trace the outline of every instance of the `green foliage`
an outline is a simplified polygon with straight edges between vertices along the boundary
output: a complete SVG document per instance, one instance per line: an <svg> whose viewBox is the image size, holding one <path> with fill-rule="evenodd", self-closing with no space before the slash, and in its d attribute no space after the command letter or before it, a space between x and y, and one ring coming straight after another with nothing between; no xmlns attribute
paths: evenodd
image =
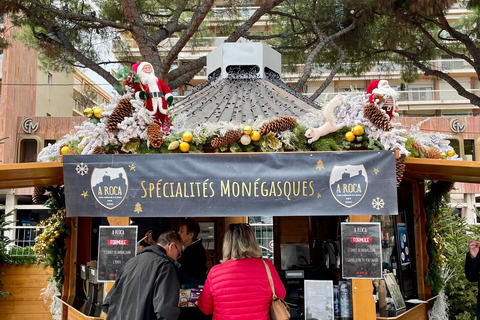
<svg viewBox="0 0 480 320"><path fill-rule="evenodd" d="M50 192L50 198L45 202L45 206L50 207L49 212L50 216L45 220L40 222L37 227L45 226L43 233L36 238L36 243L33 249L39 260L46 267L51 267L53 271L53 278L58 289L61 293L64 280L65 271L64 266L64 260L66 253L65 239L71 233L66 223L65 198L63 186L52 186L47 188Z"/></svg>
<svg viewBox="0 0 480 320"><path fill-rule="evenodd" d="M9 230L8 226L13 223L15 222L13 221L6 221L6 218L13 215L13 210L12 212L6 213L2 213L0 216L0 264L2 264L9 263L10 259L10 258L7 251L7 245L13 241L8 238L3 233ZM11 295L11 293L4 291L0 289L0 299L5 299L6 294L7 295ZM1 280L0 282L0 288L2 285ZM3 273L0 274L1 275L3 275Z"/></svg>
<svg viewBox="0 0 480 320"><path fill-rule="evenodd" d="M466 279L464 271L468 240L472 238L480 241L480 225L468 225L465 219L451 213L454 210L445 206L442 210L442 215L439 220L440 234L442 238L441 243L440 257L444 259L444 269L451 271L451 278L445 284L445 291L448 297L449 311L449 319L474 319L476 311L476 299L478 292L478 287L477 283L471 283Z"/></svg>
<svg viewBox="0 0 480 320"><path fill-rule="evenodd" d="M432 294L437 295L444 285L444 280L441 275L443 257L441 255L442 244L441 237L441 227L439 223L439 220L448 208L448 192L451 190L446 187L450 182L438 181L429 181L426 187L429 190L426 194L424 200L424 206L426 214L426 223L425 230L427 237L427 242L426 246L429 259L429 264L425 280L432 290Z"/></svg>
<svg viewBox="0 0 480 320"><path fill-rule="evenodd" d="M34 252L32 247L28 246L26 247L12 247L9 252L10 258L10 264L19 265L23 265L34 264L38 262L38 259Z"/></svg>

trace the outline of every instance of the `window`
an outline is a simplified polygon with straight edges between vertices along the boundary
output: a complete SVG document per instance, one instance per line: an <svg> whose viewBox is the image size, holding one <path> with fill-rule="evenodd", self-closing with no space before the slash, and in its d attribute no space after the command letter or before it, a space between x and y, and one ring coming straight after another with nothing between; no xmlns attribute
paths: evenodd
<svg viewBox="0 0 480 320"><path fill-rule="evenodd" d="M273 217L267 216L252 216L248 218L248 222L252 228L255 234L258 243L262 251L263 258L269 259L273 261L274 254L273 245Z"/></svg>
<svg viewBox="0 0 480 320"><path fill-rule="evenodd" d="M20 152L18 162L21 163L36 162L37 160L37 154L38 150L37 145L37 140L33 139L22 139L20 142Z"/></svg>
<svg viewBox="0 0 480 320"><path fill-rule="evenodd" d="M433 100L433 86L426 85L424 86L409 86L408 89L408 100L411 101L429 101Z"/></svg>
<svg viewBox="0 0 480 320"><path fill-rule="evenodd" d="M450 138L449 140L450 142L450 146L454 149L456 154L460 156L461 155L460 150L460 144L459 140L458 140L454 138Z"/></svg>
<svg viewBox="0 0 480 320"><path fill-rule="evenodd" d="M48 85L52 85L53 81L53 77L51 73L47 73L47 81Z"/></svg>
<svg viewBox="0 0 480 320"><path fill-rule="evenodd" d="M464 160L472 161L476 161L475 154L475 147L474 140L464 140L464 152L465 150L464 157L465 158Z"/></svg>

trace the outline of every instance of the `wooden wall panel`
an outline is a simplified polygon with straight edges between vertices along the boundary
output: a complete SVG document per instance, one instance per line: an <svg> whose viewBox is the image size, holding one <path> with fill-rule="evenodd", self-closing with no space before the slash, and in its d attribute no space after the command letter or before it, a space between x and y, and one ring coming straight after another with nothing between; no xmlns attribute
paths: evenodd
<svg viewBox="0 0 480 320"><path fill-rule="evenodd" d="M280 232L280 244L289 243L309 243L308 224L308 217L302 216L294 216L292 217L283 217L279 218L280 224L278 228Z"/></svg>
<svg viewBox="0 0 480 320"><path fill-rule="evenodd" d="M13 294L12 296L6 296L6 300L0 301L0 319L7 320L16 319L49 320L52 318L49 310L50 305L43 300L40 296L43 288L47 287L48 283L48 277L52 275L51 269L45 269L35 264L30 265L21 265L17 266L11 265L0 265L0 271L4 273L0 278L2 284L1 289L9 292Z"/></svg>

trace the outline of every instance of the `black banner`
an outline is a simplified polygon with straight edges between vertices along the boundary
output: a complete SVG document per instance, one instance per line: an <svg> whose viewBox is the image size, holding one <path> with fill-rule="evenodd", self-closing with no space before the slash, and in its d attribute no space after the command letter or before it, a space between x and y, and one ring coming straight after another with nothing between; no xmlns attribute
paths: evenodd
<svg viewBox="0 0 480 320"><path fill-rule="evenodd" d="M182 217L204 216L208 217L268 215L272 216L357 215L397 215L397 198L395 156L393 151L351 151L347 152L315 152L204 154L108 155L67 155L63 157L67 216Z"/></svg>
<svg viewBox="0 0 480 320"><path fill-rule="evenodd" d="M137 226L100 226L99 231L99 235L97 269L97 278L99 282L114 281L118 273L125 262L136 255L137 243Z"/></svg>
<svg viewBox="0 0 480 320"><path fill-rule="evenodd" d="M382 264L381 241L381 236L380 223L341 223L342 271L342 277L346 279L355 278L364 278L375 279L382 278Z"/></svg>

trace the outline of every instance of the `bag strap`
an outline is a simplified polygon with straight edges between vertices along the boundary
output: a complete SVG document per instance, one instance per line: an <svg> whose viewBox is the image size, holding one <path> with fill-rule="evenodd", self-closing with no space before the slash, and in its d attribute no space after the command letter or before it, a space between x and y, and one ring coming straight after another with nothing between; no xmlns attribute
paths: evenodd
<svg viewBox="0 0 480 320"><path fill-rule="evenodd" d="M270 270L267 264L263 258L261 258L262 261L265 266L267 274L271 288L273 294L273 298L274 300L278 298L277 297L275 293L275 289L274 286L273 281Z"/></svg>

